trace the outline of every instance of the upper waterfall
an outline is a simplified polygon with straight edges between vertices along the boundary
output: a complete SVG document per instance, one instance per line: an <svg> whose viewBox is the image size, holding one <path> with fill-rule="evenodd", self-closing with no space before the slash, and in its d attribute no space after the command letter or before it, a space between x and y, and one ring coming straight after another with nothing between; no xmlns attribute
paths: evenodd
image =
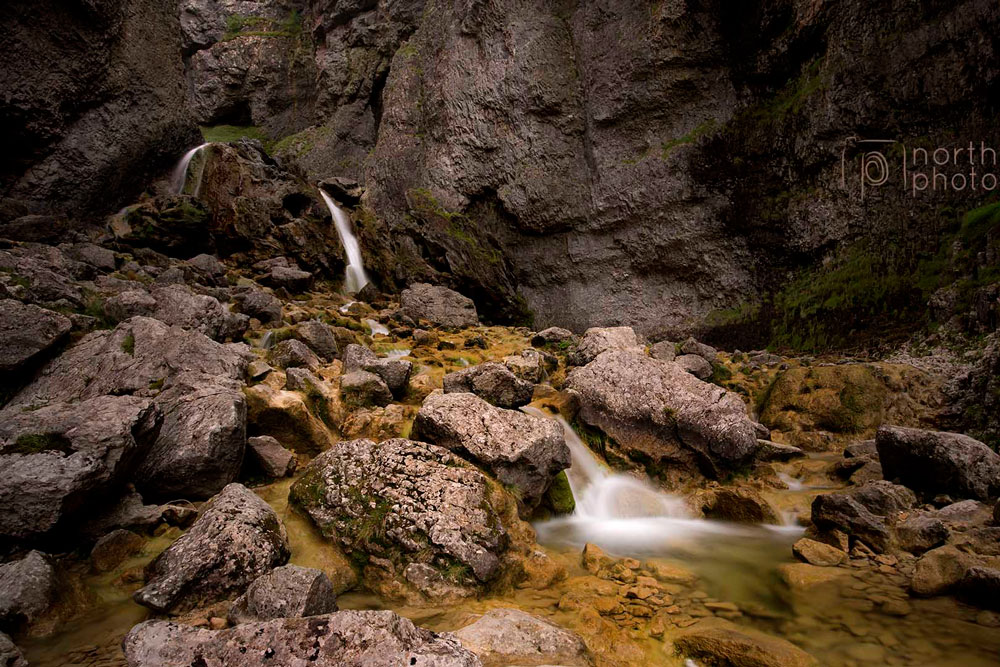
<svg viewBox="0 0 1000 667"><path fill-rule="evenodd" d="M319 188L320 193L330 212L335 224L338 234L347 256L347 264L345 274L345 290L349 293L357 293L370 281L364 269L359 242L353 232L350 220L347 215L323 189Z"/></svg>

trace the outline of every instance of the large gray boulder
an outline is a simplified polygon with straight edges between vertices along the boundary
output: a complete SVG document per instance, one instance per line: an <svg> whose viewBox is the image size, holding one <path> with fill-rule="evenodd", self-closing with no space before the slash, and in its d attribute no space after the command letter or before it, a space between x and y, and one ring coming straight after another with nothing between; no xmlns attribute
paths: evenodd
<svg viewBox="0 0 1000 667"><path fill-rule="evenodd" d="M270 436L249 437L247 443L247 452L250 459L256 467L268 477L274 479L284 477L293 473L296 467L297 462L294 452L282 447L278 440Z"/></svg>
<svg viewBox="0 0 1000 667"><path fill-rule="evenodd" d="M499 407L506 408L515 408L531 403L535 384L520 378L503 364L495 362L486 362L481 364L446 374L443 380L444 393L472 393Z"/></svg>
<svg viewBox="0 0 1000 667"><path fill-rule="evenodd" d="M383 407L390 404L393 399L393 395L389 387L379 375L363 370L357 370L341 376L340 388L342 399L348 407L353 408L374 405Z"/></svg>
<svg viewBox="0 0 1000 667"><path fill-rule="evenodd" d="M579 417L585 422L600 429L613 438L626 454L634 454L662 465L678 464L691 468L698 467L707 475L718 476L749 461L757 448L757 436L753 422L748 418L745 406L738 396L717 386L700 381L675 363L660 361L629 350L613 350L603 353L584 367L572 370L566 385L578 393L580 401Z"/></svg>
<svg viewBox="0 0 1000 667"><path fill-rule="evenodd" d="M313 319L297 324L294 329L295 335L322 359L328 362L340 356L339 346L330 326L318 320Z"/></svg>
<svg viewBox="0 0 1000 667"><path fill-rule="evenodd" d="M287 561L290 553L285 528L272 508L255 494L239 484L230 484L202 508L199 517L190 529L146 567L146 585L134 594L134 601L161 613L184 610L232 597L241 593L257 578Z"/></svg>
<svg viewBox="0 0 1000 667"><path fill-rule="evenodd" d="M122 322L114 330L94 332L45 366L35 380L16 395L0 413L0 424L20 413L60 403L70 403L105 396L129 396L150 398L163 415L162 425L153 445L140 462L135 481L143 494L168 500L184 497L208 498L237 476L244 454L246 401L240 389L250 354L244 344L220 344L199 333L169 326L155 319L139 317Z"/></svg>
<svg viewBox="0 0 1000 667"><path fill-rule="evenodd" d="M38 551L31 551L22 559L0 565L0 630L13 631L29 626L49 611L55 602L58 594L58 585L56 572L48 557Z"/></svg>
<svg viewBox="0 0 1000 667"><path fill-rule="evenodd" d="M471 393L431 394L425 400L414 421L413 437L444 447L486 468L501 482L518 490L524 507L529 510L538 505L555 476L570 465L570 454L561 425L556 421L528 415L518 411L497 408Z"/></svg>
<svg viewBox="0 0 1000 667"><path fill-rule="evenodd" d="M912 508L916 503L916 498L913 492L906 487L883 480L878 480L866 483L849 491L849 495L874 514L879 516L894 517L898 513Z"/></svg>
<svg viewBox="0 0 1000 667"><path fill-rule="evenodd" d="M551 622L514 608L497 608L489 611L473 623L453 633L463 646L479 656L484 665L552 665L588 667L593 663L588 650L580 636Z"/></svg>
<svg viewBox="0 0 1000 667"><path fill-rule="evenodd" d="M324 571L293 565L286 565L277 568L255 580L235 602L229 613L229 622L236 624L285 618L305 617L331 613L337 611L336 598L332 583Z"/></svg>
<svg viewBox="0 0 1000 667"><path fill-rule="evenodd" d="M77 403L56 403L30 411L12 408L0 412L0 505L0 540L31 541L51 535L59 529L72 529L83 514L92 514L103 500L115 497L131 477L138 462L150 452L158 435L164 415L149 398L104 395L82 400Z"/></svg>
<svg viewBox="0 0 1000 667"><path fill-rule="evenodd" d="M396 398L402 398L406 391L413 366L411 362L400 359L379 358L375 353L365 346L354 344L348 344L345 349L343 356L345 372L365 371L379 376Z"/></svg>
<svg viewBox="0 0 1000 667"><path fill-rule="evenodd" d="M247 623L223 631L211 631L165 621L147 621L132 628L122 643L128 667L159 667L187 665L199 665L235 667L269 667L273 665L309 665L317 667L395 667L413 665L429 667L481 667L481 662L450 635L439 635L422 628L390 611L341 611L327 615Z"/></svg>
<svg viewBox="0 0 1000 667"><path fill-rule="evenodd" d="M479 471L444 448L397 438L379 443L364 439L337 443L314 459L291 489L290 500L305 511L324 536L337 544L352 559L369 562L363 572L368 587L391 596L409 596L411 590L435 599L474 595L501 574L501 560L510 541L504 522L513 500L492 488L488 479Z"/></svg>
<svg viewBox="0 0 1000 667"><path fill-rule="evenodd" d="M817 496L814 500L811 507L813 523L822 530L838 529L852 537L860 540L877 553L883 553L889 549L892 539L884 518L874 514L851 496L843 493L833 493Z"/></svg>
<svg viewBox="0 0 1000 667"><path fill-rule="evenodd" d="M422 283L415 283L401 293L400 302L402 313L416 321L425 320L437 326L451 328L457 328L479 325L479 320L474 301L448 288Z"/></svg>
<svg viewBox="0 0 1000 667"><path fill-rule="evenodd" d="M876 434L876 444L885 479L895 480L916 491L927 495L948 494L955 498L972 498L985 501L1000 494L1000 457L984 444L965 435L883 425Z"/></svg>
<svg viewBox="0 0 1000 667"><path fill-rule="evenodd" d="M194 293L187 285L174 284L152 288L150 292L140 289L125 290L105 301L104 309L107 316L117 323L136 316L147 316L169 325L200 332L215 340L237 339L246 331L249 321L248 316L231 312L228 307L212 296Z"/></svg>
<svg viewBox="0 0 1000 667"><path fill-rule="evenodd" d="M14 373L33 361L62 341L72 328L72 323L68 318L52 311L11 299L2 299L0 303L0 340L4 341L0 349L0 373L7 374Z"/></svg>
<svg viewBox="0 0 1000 667"><path fill-rule="evenodd" d="M631 327L593 327L587 329L577 346L569 358L569 364L579 366L585 365L596 359L601 353L611 350L627 350L633 352L640 353L643 349L636 333Z"/></svg>
<svg viewBox="0 0 1000 667"><path fill-rule="evenodd" d="M282 317L282 305L280 300L268 293L258 289L251 289L234 293L233 300L237 309L248 317L255 318L265 325L280 324Z"/></svg>

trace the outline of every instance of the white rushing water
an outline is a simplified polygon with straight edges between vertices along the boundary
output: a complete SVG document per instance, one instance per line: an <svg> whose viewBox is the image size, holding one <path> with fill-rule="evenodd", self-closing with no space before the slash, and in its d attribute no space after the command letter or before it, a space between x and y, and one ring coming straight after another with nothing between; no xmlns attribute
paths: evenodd
<svg viewBox="0 0 1000 667"><path fill-rule="evenodd" d="M394 349L390 350L386 353L385 357L389 359L401 359L407 356L411 353L410 349L401 348L403 349Z"/></svg>
<svg viewBox="0 0 1000 667"><path fill-rule="evenodd" d="M185 153L175 168L172 175L172 186L175 194L182 194L186 184L189 166L194 157L203 149L210 145L210 143L204 143ZM198 197L201 183L201 176L204 170L204 165L199 173L198 181L192 194Z"/></svg>
<svg viewBox="0 0 1000 667"><path fill-rule="evenodd" d="M384 325L372 319L363 319L364 323L369 327L372 336L380 335L389 336L389 329Z"/></svg>
<svg viewBox="0 0 1000 667"><path fill-rule="evenodd" d="M347 256L347 263L345 275L345 291L349 293L357 293L370 281L364 269L359 242L354 234L350 221L347 215L323 189L319 187L319 191L331 214L337 231Z"/></svg>
<svg viewBox="0 0 1000 667"><path fill-rule="evenodd" d="M683 498L661 491L645 480L634 476L611 472L596 457L562 417L550 415L533 407L524 407L524 411L535 416L558 420L562 425L571 454L571 466L566 472L576 503L574 514L536 523L540 543L580 546L589 542L615 554L673 556L703 554L716 550L726 542L757 542L760 547L769 548L775 541L784 542L790 535L801 531L797 528L748 526L694 518Z"/></svg>

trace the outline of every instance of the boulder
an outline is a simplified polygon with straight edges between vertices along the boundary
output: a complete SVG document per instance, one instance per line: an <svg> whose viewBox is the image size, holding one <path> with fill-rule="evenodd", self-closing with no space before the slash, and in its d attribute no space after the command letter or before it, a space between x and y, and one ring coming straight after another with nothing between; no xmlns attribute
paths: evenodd
<svg viewBox="0 0 1000 667"><path fill-rule="evenodd" d="M270 436L249 437L247 443L247 449L251 460L261 472L270 478L275 479L291 475L295 470L297 461L294 453L286 449L274 438Z"/></svg>
<svg viewBox="0 0 1000 667"><path fill-rule="evenodd" d="M295 336L302 341L323 360L328 362L340 357L340 352L336 338L333 333L330 326L317 320L308 320L297 324L294 328Z"/></svg>
<svg viewBox="0 0 1000 667"><path fill-rule="evenodd" d="M793 554L804 562L817 566L824 567L839 565L847 560L847 553L830 545L807 538L800 538L793 546Z"/></svg>
<svg viewBox="0 0 1000 667"><path fill-rule="evenodd" d="M229 620L233 625L258 621L265 621L282 618L297 618L327 614L337 611L336 598L331 581L323 571L294 565L286 565L277 568L253 581L247 589L234 603L229 613Z"/></svg>
<svg viewBox="0 0 1000 667"><path fill-rule="evenodd" d="M0 665L7 667L28 667L29 663L24 658L22 653L7 634L0 632Z"/></svg>
<svg viewBox="0 0 1000 667"><path fill-rule="evenodd" d="M622 350L613 350L602 354L586 366L573 370L567 380L567 387L578 392L580 404L579 417L585 422L600 429L613 438L626 454L631 452L656 464L670 465L680 463L689 468L700 468L706 475L717 476L747 463L757 449L756 429L747 415L745 406L738 396L720 387L702 382L685 371L675 363L658 361L644 355Z"/></svg>
<svg viewBox="0 0 1000 667"><path fill-rule="evenodd" d="M680 346L681 355L695 355L700 357L710 364L716 361L718 353L716 349L708 345L701 343L692 337L688 337Z"/></svg>
<svg viewBox="0 0 1000 667"><path fill-rule="evenodd" d="M877 553L883 553L889 548L891 536L883 518L872 513L863 505L849 495L840 492L817 496L812 503L812 522L822 530L838 529L863 542Z"/></svg>
<svg viewBox="0 0 1000 667"><path fill-rule="evenodd" d="M971 557L950 544L929 551L919 558L915 564L910 587L915 594L927 596L939 595L947 592L954 588L963 579L968 569L975 563Z"/></svg>
<svg viewBox="0 0 1000 667"><path fill-rule="evenodd" d="M48 556L38 551L31 551L22 559L0 565L0 630L12 632L33 624L49 611L55 603L59 590L56 572Z"/></svg>
<svg viewBox="0 0 1000 667"><path fill-rule="evenodd" d="M962 598L979 606L1000 610L1000 570L993 568L973 566L966 571L958 585L958 593Z"/></svg>
<svg viewBox="0 0 1000 667"><path fill-rule="evenodd" d="M904 550L914 554L919 555L942 544L948 539L950 532L944 522L937 518L923 514L916 514L896 524L895 529L898 545Z"/></svg>
<svg viewBox="0 0 1000 667"><path fill-rule="evenodd" d="M885 478L895 480L916 491L927 495L948 494L955 498L971 498L985 501L1000 493L1000 456L983 443L964 435L883 425L877 432L876 443Z"/></svg>
<svg viewBox="0 0 1000 667"><path fill-rule="evenodd" d="M240 484L229 484L202 508L200 515L191 528L146 567L146 585L133 595L135 601L160 613L185 610L238 595L255 579L288 560L289 550L285 529L277 515L263 500Z"/></svg>
<svg viewBox="0 0 1000 667"><path fill-rule="evenodd" d="M568 347L574 339L574 334L570 331L566 329L558 327L550 327L537 333L532 337L531 342L533 347L555 346L559 347L565 345Z"/></svg>
<svg viewBox="0 0 1000 667"><path fill-rule="evenodd" d="M380 377L395 397L402 398L406 391L413 366L411 362L400 359L380 359L369 348L356 344L350 344L344 350L344 366L345 372L352 372L360 370L375 374Z"/></svg>
<svg viewBox="0 0 1000 667"><path fill-rule="evenodd" d="M119 293L105 300L103 307L105 316L113 322L120 322L136 316L152 316L156 309L156 300L146 289L130 289Z"/></svg>
<svg viewBox="0 0 1000 667"><path fill-rule="evenodd" d="M673 342L667 341L661 341L651 346L650 351L650 356L661 361L674 361L676 357L676 346Z"/></svg>
<svg viewBox="0 0 1000 667"><path fill-rule="evenodd" d="M148 315L169 325L200 332L217 341L238 340L247 329L249 321L248 316L233 313L217 299L211 296L195 293L186 285L168 285L153 288L150 293L156 302L156 308Z"/></svg>
<svg viewBox="0 0 1000 667"><path fill-rule="evenodd" d="M443 386L445 393L472 393L501 408L515 408L531 403L534 387L532 383L519 378L504 365L496 362L487 362L444 375Z"/></svg>
<svg viewBox="0 0 1000 667"><path fill-rule="evenodd" d="M265 667L269 665L309 665L315 667L366 667L408 665L426 665L430 667L479 667L481 662L452 636L435 634L390 611L341 611L326 615L241 624L228 630L212 631L166 621L147 621L132 628L122 643L128 667L163 667L169 665L225 665L229 667Z"/></svg>
<svg viewBox="0 0 1000 667"><path fill-rule="evenodd" d="M195 281L203 285L224 287L229 285L226 276L227 269L216 256L203 253L191 258L186 263L194 275Z"/></svg>
<svg viewBox="0 0 1000 667"><path fill-rule="evenodd" d="M814 658L788 641L743 626L739 626L721 619L705 619L681 631L674 638L674 645L678 653L709 664L726 665L730 667L812 667L819 664Z"/></svg>
<svg viewBox="0 0 1000 667"><path fill-rule="evenodd" d="M334 542L353 560L368 563L362 573L370 589L392 597L409 596L412 590L434 599L474 595L501 575L503 557L511 541L508 528L517 518L512 499L472 466L442 447L396 438L378 444L364 439L337 443L313 460L291 489L290 500L309 516L325 537Z"/></svg>
<svg viewBox="0 0 1000 667"><path fill-rule="evenodd" d="M382 378L375 374L367 371L360 370L347 373L341 377L340 390L342 398L346 406L353 408L375 405L380 406L389 405L393 400L392 392Z"/></svg>
<svg viewBox="0 0 1000 667"><path fill-rule="evenodd" d="M556 474L570 466L570 454L561 425L555 421L493 406L471 393L433 394L426 399L417 414L413 427L414 436L453 451L487 469L503 484L516 488L527 510L537 507Z"/></svg>
<svg viewBox="0 0 1000 667"><path fill-rule="evenodd" d="M318 357L307 345L298 340L291 339L280 342L268 351L268 362L272 365L284 369L298 367L307 368L311 370L318 370L321 364Z"/></svg>
<svg viewBox="0 0 1000 667"><path fill-rule="evenodd" d="M758 524L781 525L782 521L774 508L754 489L747 487L724 487L707 492L703 497L702 510L706 517L719 520L750 524Z"/></svg>
<svg viewBox="0 0 1000 667"><path fill-rule="evenodd" d="M2 299L0 303L0 340L4 341L0 349L0 373L5 374L16 373L34 361L63 341L72 328L72 323L68 318L49 310L10 299Z"/></svg>
<svg viewBox="0 0 1000 667"><path fill-rule="evenodd" d="M866 482L861 486L850 490L849 494L858 502L875 515L886 517L892 517L899 512L912 508L916 503L916 495L906 487L883 480Z"/></svg>
<svg viewBox="0 0 1000 667"><path fill-rule="evenodd" d="M454 636L468 649L477 655L485 667L505 665L552 665L589 667L592 663L588 649L579 636L551 622L514 608L498 608L490 610L473 623L454 632Z"/></svg>
<svg viewBox="0 0 1000 667"><path fill-rule="evenodd" d="M295 452L312 456L328 448L333 440L332 435L322 419L314 414L301 395L295 392L279 390L262 383L246 389L244 393L247 401L248 411L248 421L250 432L256 435L267 435L273 437L284 446ZM328 405L316 404L317 409L329 409Z"/></svg>
<svg viewBox="0 0 1000 667"><path fill-rule="evenodd" d="M278 325L282 320L282 304L276 297L258 289L251 289L242 292L238 292L233 296L233 300L238 310L245 315L258 320L265 325Z"/></svg>
<svg viewBox="0 0 1000 667"><path fill-rule="evenodd" d="M843 457L848 458L879 457L875 439L869 440L860 441L849 444L844 448Z"/></svg>
<svg viewBox="0 0 1000 667"><path fill-rule="evenodd" d="M95 511L95 505L115 496L132 476L139 461L149 454L161 428L163 413L150 399L131 396L99 396L76 403L57 403L26 411L11 405L0 413L0 465L5 473L0 477L0 501L4 509L0 514L0 539L31 541L51 535L58 530L74 528L80 518Z"/></svg>
<svg viewBox="0 0 1000 667"><path fill-rule="evenodd" d="M314 280L312 274L297 268L286 266L274 266L270 271L263 281L276 288L283 288L292 294L297 294L305 291L311 288Z"/></svg>
<svg viewBox="0 0 1000 667"><path fill-rule="evenodd" d="M516 376L522 380L535 384L543 382L549 373L555 370L558 365L558 360L550 354L532 348L523 350L520 354L504 357L504 365Z"/></svg>
<svg viewBox="0 0 1000 667"><path fill-rule="evenodd" d="M140 535L125 529L117 529L100 538L91 551L90 558L92 571L100 573L109 572L115 569L129 557L139 552L143 548L145 541Z"/></svg>
<svg viewBox="0 0 1000 667"><path fill-rule="evenodd" d="M634 330L630 327L619 327L599 328L595 327L587 330L568 360L571 365L582 366L588 364L604 352L612 350L624 350L636 353L644 353L642 346Z"/></svg>
<svg viewBox="0 0 1000 667"><path fill-rule="evenodd" d="M712 365L699 355L681 355L675 358L676 364L699 379L706 380L711 377L713 371Z"/></svg>
<svg viewBox="0 0 1000 667"><path fill-rule="evenodd" d="M786 461L805 456L805 452L800 448L775 442L768 440L758 438L757 442L758 446L755 455L756 460L763 462Z"/></svg>
<svg viewBox="0 0 1000 667"><path fill-rule="evenodd" d="M458 328L479 325L479 320L474 301L448 288L421 283L414 283L400 294L400 304L402 313L415 321L425 320L439 327Z"/></svg>

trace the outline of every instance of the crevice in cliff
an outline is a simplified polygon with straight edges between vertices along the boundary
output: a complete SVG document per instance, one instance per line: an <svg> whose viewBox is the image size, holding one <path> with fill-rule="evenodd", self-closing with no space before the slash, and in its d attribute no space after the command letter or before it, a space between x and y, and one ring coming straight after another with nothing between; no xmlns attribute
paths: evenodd
<svg viewBox="0 0 1000 667"><path fill-rule="evenodd" d="M572 58L580 97L583 120L582 146L589 173L588 183L591 196L591 202L593 206L593 184L600 180L599 173L592 143L591 130L592 118L588 87L584 73L581 68L582 56L579 44L573 29L573 20L576 11L576 7L569 11L568 16L562 19L572 50Z"/></svg>
<svg viewBox="0 0 1000 667"><path fill-rule="evenodd" d="M388 64L385 67L377 71L374 76L368 102L368 106L372 112L374 125L373 134L373 145L377 145L383 112L383 97L384 91L391 68Z"/></svg>

